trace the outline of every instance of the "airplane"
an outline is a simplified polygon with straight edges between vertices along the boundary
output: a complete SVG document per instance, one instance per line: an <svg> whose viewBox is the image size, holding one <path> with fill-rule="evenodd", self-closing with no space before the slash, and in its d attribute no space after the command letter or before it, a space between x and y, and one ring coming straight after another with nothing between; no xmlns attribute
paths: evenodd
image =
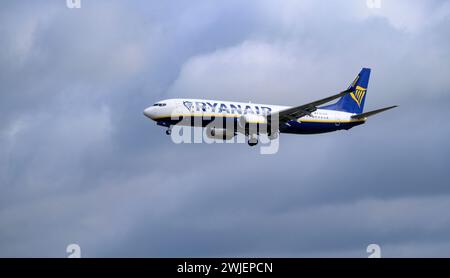
<svg viewBox="0 0 450 278"><path fill-rule="evenodd" d="M167 99L158 102L144 110L144 115L153 120L159 125L167 128L166 134L171 135L172 126L177 125L207 127L207 137L224 140L228 140L240 133L245 135L250 146L258 144L258 135L267 134L270 140L276 139L280 133L295 134L315 134L331 132L339 130L348 130L354 127L365 123L368 117L396 107L397 105L387 107L363 113L371 69L364 67L346 90L334 95L302 105L290 107L286 106L198 99ZM321 106L338 98L337 103ZM213 124L211 123L219 121L222 125Z"/></svg>

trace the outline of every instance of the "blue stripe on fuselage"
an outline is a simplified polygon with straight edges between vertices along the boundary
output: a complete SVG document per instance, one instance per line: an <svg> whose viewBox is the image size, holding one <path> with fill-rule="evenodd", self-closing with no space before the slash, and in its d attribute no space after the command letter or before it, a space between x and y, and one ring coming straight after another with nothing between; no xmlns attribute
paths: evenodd
<svg viewBox="0 0 450 278"><path fill-rule="evenodd" d="M336 122L305 122L289 121L288 123L280 127L280 133L301 134L315 134L331 132L339 130L347 130L355 126L360 125L364 123L364 121L346 122L342 123Z"/></svg>

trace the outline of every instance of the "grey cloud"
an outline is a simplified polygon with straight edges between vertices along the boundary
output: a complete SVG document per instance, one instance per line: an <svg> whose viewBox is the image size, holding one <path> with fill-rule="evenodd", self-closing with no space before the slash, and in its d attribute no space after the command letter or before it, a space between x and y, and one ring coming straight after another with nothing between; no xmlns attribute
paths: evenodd
<svg viewBox="0 0 450 278"><path fill-rule="evenodd" d="M63 1L5 1L0 12L0 110L2 114L0 121L0 256L65 256L66 244L79 243L85 256L198 256L366 256L365 247L372 242L381 244L383 256L449 256L448 239L449 219L441 211L447 211L450 177L446 169L450 152L448 141L450 130L444 120L448 118L449 56L449 2L391 1L379 10L369 10L362 1L331 1L326 4L315 1L250 1L196 2L102 1L85 1L81 10L66 9ZM317 136L282 136L280 150L275 156L264 156L245 145L176 145L142 115L142 110L156 100L172 97L201 97L296 105L345 88L363 65L373 68L367 99L367 110L394 104L401 106L349 131ZM408 11L403 17L397 16L401 10Z"/></svg>

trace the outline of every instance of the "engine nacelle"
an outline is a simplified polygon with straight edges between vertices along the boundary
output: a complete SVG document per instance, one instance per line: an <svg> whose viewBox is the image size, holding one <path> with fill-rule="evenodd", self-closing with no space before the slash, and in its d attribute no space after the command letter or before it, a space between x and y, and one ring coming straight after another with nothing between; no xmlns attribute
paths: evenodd
<svg viewBox="0 0 450 278"><path fill-rule="evenodd" d="M235 135L235 134L234 130L225 129L221 128L207 128L206 133L207 137L212 139L227 140L228 140L232 139Z"/></svg>
<svg viewBox="0 0 450 278"><path fill-rule="evenodd" d="M239 122L241 126L242 127L243 127L248 124L257 125L262 125L267 124L267 118L264 116L260 115L248 114L247 114L240 117Z"/></svg>
<svg viewBox="0 0 450 278"><path fill-rule="evenodd" d="M248 114L240 117L239 121L239 125L240 131L241 132L247 135L250 134L256 134L267 133L268 123L267 119L265 116L252 114Z"/></svg>

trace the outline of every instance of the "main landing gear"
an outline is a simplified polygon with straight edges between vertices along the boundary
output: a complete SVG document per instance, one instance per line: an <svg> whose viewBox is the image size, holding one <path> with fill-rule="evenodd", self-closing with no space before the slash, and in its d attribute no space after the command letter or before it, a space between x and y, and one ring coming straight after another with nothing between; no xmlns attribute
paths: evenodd
<svg viewBox="0 0 450 278"><path fill-rule="evenodd" d="M247 142L249 146L256 146L259 142L259 135L257 134L249 134L251 135L247 135L248 140ZM274 140L278 138L279 134L279 132L272 132L274 133L269 133L268 136L270 140Z"/></svg>
<svg viewBox="0 0 450 278"><path fill-rule="evenodd" d="M256 136L249 136L248 143L249 146L255 146L257 145L259 141L258 142L258 137Z"/></svg>
<svg viewBox="0 0 450 278"><path fill-rule="evenodd" d="M171 135L171 127L169 127L166 131L166 135Z"/></svg>

